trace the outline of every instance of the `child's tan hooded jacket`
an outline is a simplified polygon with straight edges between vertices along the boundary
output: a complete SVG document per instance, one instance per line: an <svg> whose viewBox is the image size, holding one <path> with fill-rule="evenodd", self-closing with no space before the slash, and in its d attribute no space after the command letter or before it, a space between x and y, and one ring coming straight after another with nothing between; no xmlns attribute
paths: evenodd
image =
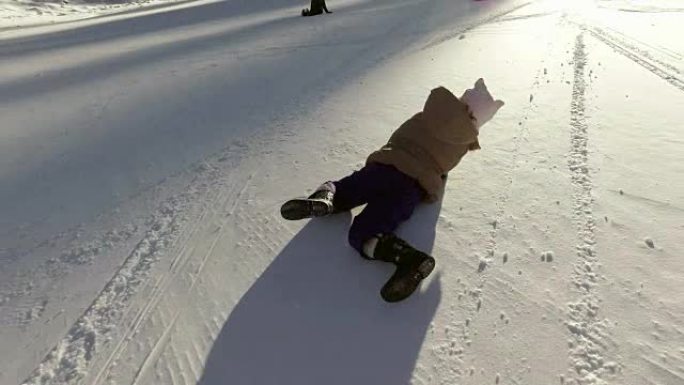
<svg viewBox="0 0 684 385"><path fill-rule="evenodd" d="M438 200L442 191L446 174L457 165L463 156L470 150L479 149L478 132L470 117L468 107L443 86L432 90L422 110L400 126L393 134L386 145L368 157L367 163L375 162L394 166L400 171L416 179L427 193L426 200L432 202Z"/></svg>

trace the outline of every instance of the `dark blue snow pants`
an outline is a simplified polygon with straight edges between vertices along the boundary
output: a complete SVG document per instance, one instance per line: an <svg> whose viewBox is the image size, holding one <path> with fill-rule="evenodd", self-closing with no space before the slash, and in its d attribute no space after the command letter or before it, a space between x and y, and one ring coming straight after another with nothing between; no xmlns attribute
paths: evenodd
<svg viewBox="0 0 684 385"><path fill-rule="evenodd" d="M416 180L399 171L392 166L376 163L372 163L333 184L335 185L334 206L336 211L347 211L360 205L367 204L363 211L355 217L349 232L349 242L362 256L366 257L363 252L363 245L365 241L380 234L392 233L402 221L408 220L417 205L421 202L425 192Z"/></svg>

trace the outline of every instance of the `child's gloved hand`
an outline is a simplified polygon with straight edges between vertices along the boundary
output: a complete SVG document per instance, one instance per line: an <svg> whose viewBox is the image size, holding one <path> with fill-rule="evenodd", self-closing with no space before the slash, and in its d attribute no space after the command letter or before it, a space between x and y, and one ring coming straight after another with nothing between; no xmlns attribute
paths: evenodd
<svg viewBox="0 0 684 385"><path fill-rule="evenodd" d="M481 78L475 82L475 87L471 89L467 89L461 97L461 101L467 104L473 116L473 121L477 129L478 129L492 118L498 110L500 108L504 105L504 102L500 100L495 101L487 89L483 79Z"/></svg>

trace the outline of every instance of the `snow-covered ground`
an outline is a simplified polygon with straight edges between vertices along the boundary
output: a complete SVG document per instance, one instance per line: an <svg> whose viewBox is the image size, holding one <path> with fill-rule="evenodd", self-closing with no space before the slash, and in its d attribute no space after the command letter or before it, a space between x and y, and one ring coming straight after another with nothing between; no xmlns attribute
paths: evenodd
<svg viewBox="0 0 684 385"><path fill-rule="evenodd" d="M22 28L31 26L52 25L89 18L96 18L115 14L122 15L134 12L140 13L162 8L178 7L185 4L193 5L198 2L191 0L0 0L0 31Z"/></svg>
<svg viewBox="0 0 684 385"><path fill-rule="evenodd" d="M328 0L333 14L310 18L298 17L306 2L291 0L240 0L152 3L136 11L74 2L63 17L48 4L3 0L1 9L0 61L0 384L490 384L681 385L684 381L684 264L684 39L684 4L671 0L507 0ZM436 256L438 267L416 295L399 304L384 304L378 293L392 268L360 259L345 241L351 214L307 222L284 222L278 214L283 200L308 193L322 181L338 178L362 165L367 154L382 145L395 128L420 108L431 88L443 84L457 93L483 76L493 94L507 103L481 133L482 150L468 155L450 176L443 201L422 207L399 231L404 238Z"/></svg>

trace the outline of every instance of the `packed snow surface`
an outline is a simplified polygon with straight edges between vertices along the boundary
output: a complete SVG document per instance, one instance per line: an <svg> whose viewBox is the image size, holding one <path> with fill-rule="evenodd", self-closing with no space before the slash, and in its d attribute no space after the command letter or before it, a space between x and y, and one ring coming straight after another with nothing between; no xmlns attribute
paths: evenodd
<svg viewBox="0 0 684 385"><path fill-rule="evenodd" d="M0 384L359 384L680 385L684 383L684 263L684 39L684 5L680 1L594 0L327 0L333 14L300 18L307 1L259 0L147 2L0 0ZM442 84L458 94L480 77L506 105L480 132L481 150L468 154L450 176L441 202L422 206L398 231L403 238L437 258L437 269L408 301L384 304L378 291L392 272L391 265L363 260L347 245L346 232L356 211L314 221L286 222L278 215L281 203L355 170L406 119L419 110L431 89Z"/></svg>

